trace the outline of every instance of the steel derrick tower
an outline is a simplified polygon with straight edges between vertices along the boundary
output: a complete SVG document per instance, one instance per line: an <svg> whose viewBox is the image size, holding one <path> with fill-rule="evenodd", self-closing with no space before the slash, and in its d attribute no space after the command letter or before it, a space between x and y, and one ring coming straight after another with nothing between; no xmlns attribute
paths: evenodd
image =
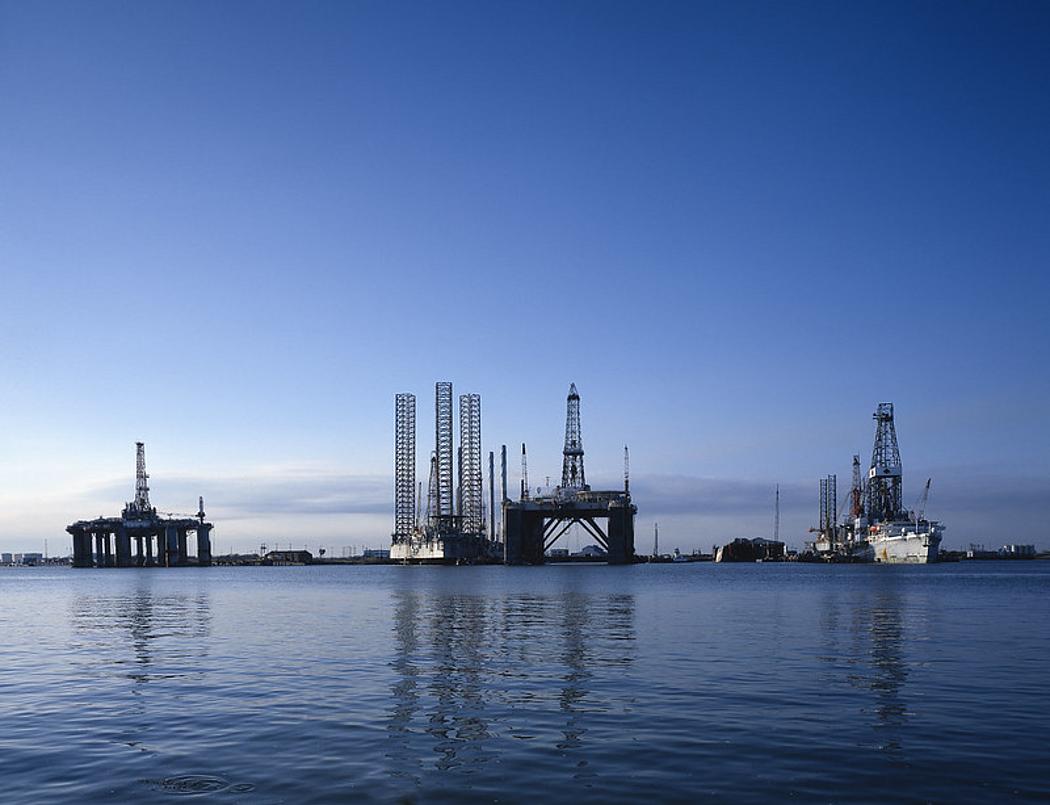
<svg viewBox="0 0 1050 805"><path fill-rule="evenodd" d="M894 422L894 411L892 403L879 403L876 412L872 415L876 422L876 433L868 479L867 498L867 517L872 523L894 519L902 515L902 468Z"/></svg>
<svg viewBox="0 0 1050 805"><path fill-rule="evenodd" d="M832 544L836 541L838 512L837 489L837 475L831 474L825 479L820 479L819 484L820 524L819 530L826 539Z"/></svg>
<svg viewBox="0 0 1050 805"><path fill-rule="evenodd" d="M460 428L460 513L462 517L462 531L468 534L479 534L484 530L481 428L481 402L479 394L462 394L459 398Z"/></svg>
<svg viewBox="0 0 1050 805"><path fill-rule="evenodd" d="M416 518L416 397L410 393L400 393L396 395L395 414L395 520L394 541L407 541L410 537Z"/></svg>
<svg viewBox="0 0 1050 805"><path fill-rule="evenodd" d="M852 476L850 496L850 508L849 515L852 520L857 518L863 516L864 508L863 495L864 497L864 489L861 472L860 456L854 453L852 463Z"/></svg>
<svg viewBox="0 0 1050 805"><path fill-rule="evenodd" d="M148 476L145 465L144 442L136 442L136 479L134 499L129 509L140 514L146 514L151 513L152 509L149 498Z"/></svg>
<svg viewBox="0 0 1050 805"><path fill-rule="evenodd" d="M572 382L567 399L567 411L565 437L563 452L563 469L561 485L561 489L573 489L586 490L590 488L585 483L584 464L584 452L582 441L580 418L580 397L574 384Z"/></svg>
<svg viewBox="0 0 1050 805"><path fill-rule="evenodd" d="M436 510L432 514L447 523L455 513L453 463L454 452L453 415L453 391L451 382L437 382L435 389L436 496Z"/></svg>

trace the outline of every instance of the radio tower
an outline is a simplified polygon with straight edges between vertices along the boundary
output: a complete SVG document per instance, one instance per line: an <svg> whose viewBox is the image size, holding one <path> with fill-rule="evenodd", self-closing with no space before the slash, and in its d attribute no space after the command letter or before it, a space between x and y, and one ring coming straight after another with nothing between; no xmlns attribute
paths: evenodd
<svg viewBox="0 0 1050 805"><path fill-rule="evenodd" d="M136 442L136 485L134 501L132 505L137 512L141 514L145 514L150 512L152 507L149 498L148 476L145 465L144 442Z"/></svg>
<svg viewBox="0 0 1050 805"><path fill-rule="evenodd" d="M894 422L894 411L892 403L879 403L876 412L872 415L877 424L868 484L867 511L869 521L874 523L893 519L902 515L902 469Z"/></svg>
<svg viewBox="0 0 1050 805"><path fill-rule="evenodd" d="M590 489L585 483L584 464L583 460L584 454L581 432L580 419L580 398L574 383L570 387L567 402L567 412L565 438L565 442L563 450L563 470L561 488L584 490Z"/></svg>

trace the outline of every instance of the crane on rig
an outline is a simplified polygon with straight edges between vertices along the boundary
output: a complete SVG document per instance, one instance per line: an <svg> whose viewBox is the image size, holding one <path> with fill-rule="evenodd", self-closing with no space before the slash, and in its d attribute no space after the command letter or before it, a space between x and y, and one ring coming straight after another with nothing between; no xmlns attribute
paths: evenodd
<svg viewBox="0 0 1050 805"><path fill-rule="evenodd" d="M928 499L932 478L928 478L925 484L924 489L916 503L915 511L916 515L916 521L920 521L924 519Z"/></svg>

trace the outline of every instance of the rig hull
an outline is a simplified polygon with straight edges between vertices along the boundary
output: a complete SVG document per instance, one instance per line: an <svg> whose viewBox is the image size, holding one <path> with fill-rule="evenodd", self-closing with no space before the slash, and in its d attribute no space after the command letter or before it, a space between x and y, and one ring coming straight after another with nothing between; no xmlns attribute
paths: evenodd
<svg viewBox="0 0 1050 805"><path fill-rule="evenodd" d="M390 559L410 563L433 563L454 564L471 563L490 559L491 545L482 535L455 533L434 532L427 529L417 529L408 541L395 541L391 546Z"/></svg>
<svg viewBox="0 0 1050 805"><path fill-rule="evenodd" d="M936 523L923 523L918 526L913 522L903 523L894 523L882 524L868 539L873 550L875 562L894 564L921 564L934 563L939 560L939 549L942 538L943 527Z"/></svg>

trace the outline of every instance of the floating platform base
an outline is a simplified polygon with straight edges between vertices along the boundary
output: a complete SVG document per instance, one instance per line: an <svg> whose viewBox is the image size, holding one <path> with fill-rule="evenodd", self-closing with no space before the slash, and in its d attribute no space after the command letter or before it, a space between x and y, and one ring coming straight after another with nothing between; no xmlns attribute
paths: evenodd
<svg viewBox="0 0 1050 805"><path fill-rule="evenodd" d="M570 492L560 492L553 496L503 502L504 542L504 562L511 565L524 564L540 565L546 562L546 552L574 523L580 524L606 552L606 563L611 564L630 564L636 561L634 542L634 518L637 510L627 492L579 490ZM605 531L599 524L600 519L606 521Z"/></svg>

